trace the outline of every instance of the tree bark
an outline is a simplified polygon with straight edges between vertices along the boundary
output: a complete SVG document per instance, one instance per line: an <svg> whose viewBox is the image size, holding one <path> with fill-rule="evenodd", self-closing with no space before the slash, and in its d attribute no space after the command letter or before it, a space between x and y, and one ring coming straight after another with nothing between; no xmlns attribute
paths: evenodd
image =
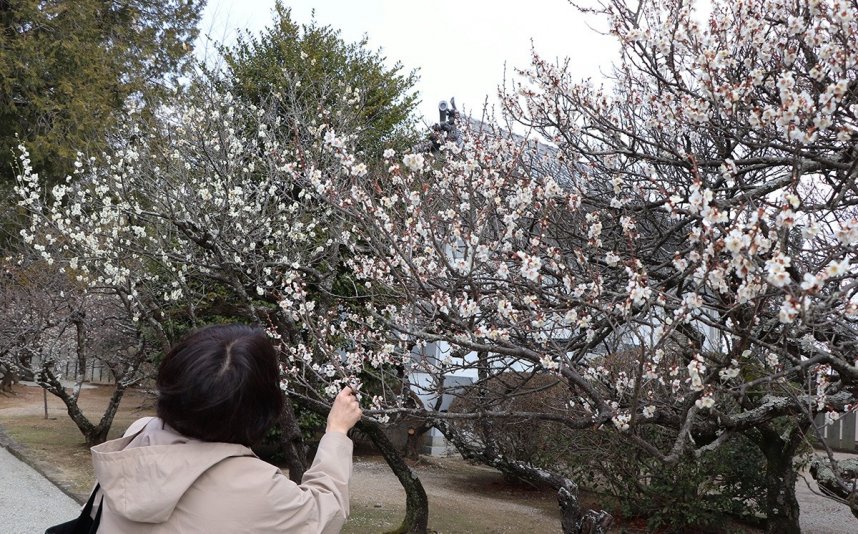
<svg viewBox="0 0 858 534"><path fill-rule="evenodd" d="M766 503L767 519L767 532L773 534L800 534L799 519L799 506L795 495L794 488L797 479L797 475L791 464L791 458L786 459L775 453L766 455L767 465L766 481L767 491Z"/></svg>
<svg viewBox="0 0 858 534"><path fill-rule="evenodd" d="M795 491L797 475L793 462L797 448L802 442L808 423L803 423L793 427L786 440L768 424L758 426L759 436L757 443L766 459L766 514L767 518L766 531L770 534L800 534L799 514L800 510Z"/></svg>
<svg viewBox="0 0 858 534"><path fill-rule="evenodd" d="M426 534L428 525L428 498L418 476L408 467L402 456L377 424L361 421L355 426L368 437L383 456L385 460L404 488L406 493L406 514L401 525L396 529L386 534Z"/></svg>
<svg viewBox="0 0 858 534"><path fill-rule="evenodd" d="M75 379L77 383L81 383L86 382L86 366L87 362L86 345L86 326L84 320L86 314L82 311L77 311L72 314L71 321L75 326L76 338L77 362L77 371ZM75 396L75 400L79 393L79 389Z"/></svg>
<svg viewBox="0 0 858 534"><path fill-rule="evenodd" d="M100 444L107 440L108 433L112 427L112 424L126 390L126 388L119 384L116 384L108 405L101 419L89 438L87 437L88 445L92 440L92 445Z"/></svg>
<svg viewBox="0 0 858 534"><path fill-rule="evenodd" d="M125 389L117 386L112 395L108 405L101 419L97 425L92 424L80 409L76 399L68 394L58 395L65 404L69 415L83 435L87 446L91 447L105 442L112 425L113 420L124 395Z"/></svg>
<svg viewBox="0 0 858 534"><path fill-rule="evenodd" d="M838 497L848 504L853 515L858 519L858 490L856 486L858 482L858 459L851 458L837 461L835 470L828 459L818 457L811 462L810 469L810 474L824 493Z"/></svg>
<svg viewBox="0 0 858 534"><path fill-rule="evenodd" d="M281 439L280 446L285 458L285 462L289 473L289 479L296 483L300 484L307 467L306 450L302 432L297 421L292 403L288 396L285 396L284 405L279 421L281 429Z"/></svg>
<svg viewBox="0 0 858 534"><path fill-rule="evenodd" d="M0 387L0 393L6 394L6 392L13 394L12 384L17 383L17 375L12 366L4 363L0 363Z"/></svg>

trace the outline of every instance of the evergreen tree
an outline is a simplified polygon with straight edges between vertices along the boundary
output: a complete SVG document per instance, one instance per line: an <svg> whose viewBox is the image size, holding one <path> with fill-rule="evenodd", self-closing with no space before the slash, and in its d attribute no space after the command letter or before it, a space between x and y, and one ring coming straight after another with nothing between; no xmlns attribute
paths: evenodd
<svg viewBox="0 0 858 534"><path fill-rule="evenodd" d="M339 31L329 26L320 26L314 20L307 24L298 24L291 18L291 10L278 1L274 10L274 22L257 37L248 33L238 39L234 46L222 49L226 65L226 78L231 90L244 99L257 103L265 101L275 88L292 87L293 91L283 113L298 117L316 117L319 124L332 122L317 113L336 113L337 109L354 115L352 124L356 129L357 147L369 155L377 156L387 147L402 148L409 146L414 140L412 112L419 101L414 89L418 76L416 71L406 72L400 62L388 67L380 52L369 50L366 37L355 43L345 43ZM347 91L352 100L347 109L341 109L342 97ZM336 122L343 124L343 117L337 117Z"/></svg>
<svg viewBox="0 0 858 534"><path fill-rule="evenodd" d="M21 141L27 142L34 168L54 182L70 173L77 151L97 154L105 144L105 134L127 101L156 97L175 86L175 78L187 63L205 0L0 0L0 183L4 197L14 180L13 149Z"/></svg>

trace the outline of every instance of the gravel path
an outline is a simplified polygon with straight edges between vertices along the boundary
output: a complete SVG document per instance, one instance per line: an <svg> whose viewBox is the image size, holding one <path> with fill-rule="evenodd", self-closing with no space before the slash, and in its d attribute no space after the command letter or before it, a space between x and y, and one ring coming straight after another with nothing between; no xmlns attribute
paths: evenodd
<svg viewBox="0 0 858 534"><path fill-rule="evenodd" d="M50 526L72 519L80 513L80 507L77 503L39 473L13 455L4 448L0 447L0 520L0 531L6 534L30 534L43 531Z"/></svg>
<svg viewBox="0 0 858 534"><path fill-rule="evenodd" d="M800 508L800 523L803 534L853 534L858 533L858 518L854 517L847 506L819 494L818 486L809 473L805 471L799 475L796 487L796 495ZM834 455L837 460L840 460L856 456L852 454L836 453Z"/></svg>

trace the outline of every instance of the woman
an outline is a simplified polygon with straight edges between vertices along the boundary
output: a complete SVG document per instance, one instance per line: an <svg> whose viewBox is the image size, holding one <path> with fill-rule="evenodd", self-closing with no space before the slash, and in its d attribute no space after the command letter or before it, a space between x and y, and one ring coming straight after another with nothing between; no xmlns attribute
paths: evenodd
<svg viewBox="0 0 858 534"><path fill-rule="evenodd" d="M304 475L301 486L290 481L279 469L257 458L250 449L278 418L282 404L275 350L263 331L240 325L211 326L192 333L170 351L160 365L157 380L157 417L142 419L132 424L124 437L92 448L94 468L104 497L99 533L248 533L253 532L338 533L349 513L349 482L352 466L352 443L345 433L361 418L361 411L353 392L347 387L334 400L313 465Z"/></svg>

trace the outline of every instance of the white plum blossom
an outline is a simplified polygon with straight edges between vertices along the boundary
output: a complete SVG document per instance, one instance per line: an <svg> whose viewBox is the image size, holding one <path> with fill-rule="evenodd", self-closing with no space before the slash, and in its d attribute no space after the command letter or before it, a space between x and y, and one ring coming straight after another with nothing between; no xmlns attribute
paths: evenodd
<svg viewBox="0 0 858 534"><path fill-rule="evenodd" d="M739 229L733 229L724 240L725 248L735 256L737 256L742 253L742 251L750 246L750 237L745 234Z"/></svg>
<svg viewBox="0 0 858 534"><path fill-rule="evenodd" d="M406 154L403 158L403 164L409 169L415 172L419 172L423 170L424 164L424 158L422 154L415 154Z"/></svg>
<svg viewBox="0 0 858 534"><path fill-rule="evenodd" d="M766 364L771 368L777 368L779 364L779 360L776 353L768 353L766 356Z"/></svg>
<svg viewBox="0 0 858 534"><path fill-rule="evenodd" d="M800 285L801 289L808 292L812 292L816 291L821 288L821 280L817 276L810 273L804 273L802 281Z"/></svg>
<svg viewBox="0 0 858 534"><path fill-rule="evenodd" d="M617 265L621 258L616 254L612 251L608 251L605 256L605 261L610 267L614 267Z"/></svg>
<svg viewBox="0 0 858 534"><path fill-rule="evenodd" d="M505 319L509 319L512 318L514 311L512 303L507 300L503 298L499 300L497 305L500 316Z"/></svg>
<svg viewBox="0 0 858 534"><path fill-rule="evenodd" d="M858 243L858 218L853 218L843 224L841 228L836 232L836 236L839 241L846 246L850 246Z"/></svg>
<svg viewBox="0 0 858 534"><path fill-rule="evenodd" d="M711 396L705 395L695 400L695 406L701 409L709 409L715 406L715 401Z"/></svg>
<svg viewBox="0 0 858 534"><path fill-rule="evenodd" d="M824 272L825 272L826 277L833 278L841 276L849 273L850 263L848 259L844 259L840 261L833 261L827 265Z"/></svg>
<svg viewBox="0 0 858 534"><path fill-rule="evenodd" d="M767 280L769 283L777 287L783 287L790 282L790 274L785 270L791 266L791 257L778 253L771 259L766 261L766 269L768 273Z"/></svg>
<svg viewBox="0 0 858 534"><path fill-rule="evenodd" d="M703 375L706 371L706 366L701 356L698 353L687 366L688 374L689 372L690 387L692 391L699 391L703 390Z"/></svg>
<svg viewBox="0 0 858 534"><path fill-rule="evenodd" d="M559 363L552 358L548 355L543 355L540 360L540 364L546 369L551 370L555 370L559 368Z"/></svg>
<svg viewBox="0 0 858 534"><path fill-rule="evenodd" d="M525 251L520 251L515 254L521 261L520 271L523 277L531 281L537 281L539 278L542 262L539 257L528 255Z"/></svg>
<svg viewBox="0 0 858 534"><path fill-rule="evenodd" d="M614 425L618 430L623 431L628 431L630 427L629 422L630 424L631 418L631 414L625 413L620 413L612 417L612 421Z"/></svg>
<svg viewBox="0 0 858 534"><path fill-rule="evenodd" d="M702 307L704 303L702 296L696 293L686 293L683 297L683 305L688 309L693 310L698 309Z"/></svg>
<svg viewBox="0 0 858 534"><path fill-rule="evenodd" d="M801 310L799 301L794 297L787 295L784 299L779 310L778 318L780 322L785 324L792 323L796 320Z"/></svg>

